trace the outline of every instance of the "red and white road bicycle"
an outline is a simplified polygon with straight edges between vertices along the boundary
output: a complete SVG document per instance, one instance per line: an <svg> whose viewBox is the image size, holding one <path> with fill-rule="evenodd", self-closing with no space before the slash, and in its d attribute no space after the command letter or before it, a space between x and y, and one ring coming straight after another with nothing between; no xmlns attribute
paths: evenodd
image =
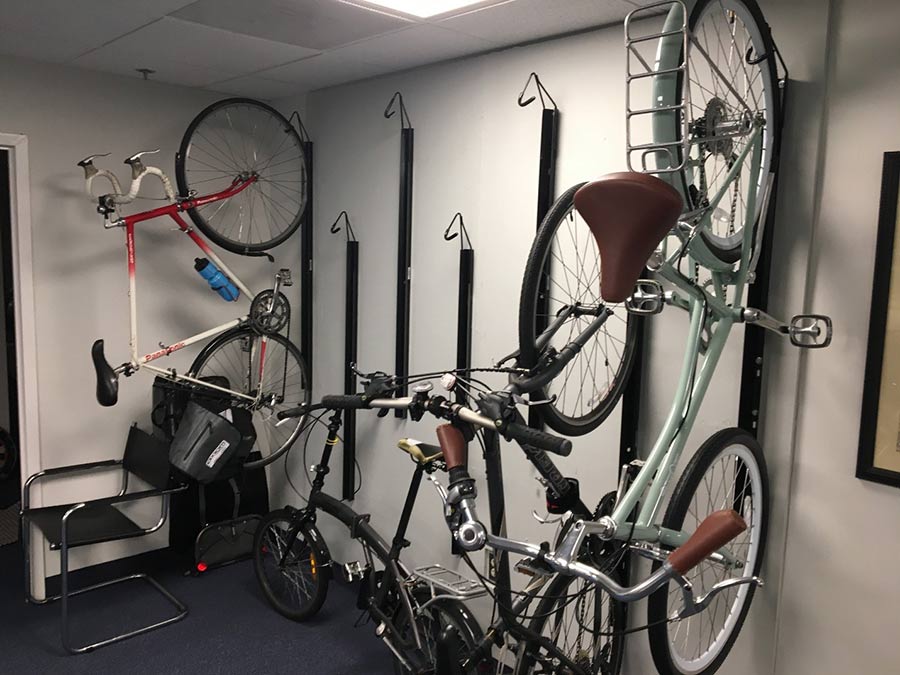
<svg viewBox="0 0 900 675"><path fill-rule="evenodd" d="M299 226L306 207L306 165L301 139L289 121L268 105L247 99L229 99L213 104L198 115L187 129L176 157L177 192L162 169L145 165L141 157L159 150L138 152L125 160L131 169L131 187L126 193L114 173L94 165L95 154L77 163L84 169L87 193L93 197L92 187L96 178L106 178L114 190L97 198L105 229L121 228L125 231L129 282L130 326L130 358L115 368L106 360L102 338L93 343L92 356L97 375L97 400L103 406L117 403L119 375L131 376L141 368L192 387L213 391L252 411L262 463L273 461L290 447L299 433L303 420L289 427L277 426L276 413L288 403L309 399L307 368L298 348L280 333L290 326L290 304L280 288L291 285L290 270L282 269L274 275L273 287L256 294L235 274L183 216L186 212L195 226L212 241L238 254L266 256L263 251L285 241ZM135 233L137 224L166 216L203 252L196 268L225 300L250 303L245 314L172 343L159 342L156 350L143 354L138 350ZM137 199L143 179L152 175L161 181L167 204L147 211L120 216L118 208ZM185 374L152 363L184 348L211 339Z"/></svg>

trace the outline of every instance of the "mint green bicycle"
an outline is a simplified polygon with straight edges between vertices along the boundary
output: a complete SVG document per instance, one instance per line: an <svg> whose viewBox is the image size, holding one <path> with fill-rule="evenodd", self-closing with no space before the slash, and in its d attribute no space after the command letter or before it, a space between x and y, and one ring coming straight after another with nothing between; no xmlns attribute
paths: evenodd
<svg viewBox="0 0 900 675"><path fill-rule="evenodd" d="M634 360L634 317L655 314L670 306L685 310L689 317L688 339L674 402L648 457L623 468L612 511L592 521L574 515L554 551L533 551L534 546L487 535L487 545L540 558L555 570L587 579L601 592L626 603L649 594L647 625L652 655L660 673L711 674L723 664L747 615L763 560L769 516L769 491L764 457L755 436L736 427L715 433L695 452L673 489L667 490L733 325L751 323L788 337L796 347L821 348L831 343L832 321L823 315L797 315L787 324L742 303L748 284L753 281L780 150L781 103L780 56L755 0L672 0L636 10L626 19L627 81L627 155L629 171L572 187L559 198L539 230L527 264L520 303L518 364L534 375L550 371L560 374L542 386L541 417L550 428L564 435L580 435L598 426L617 402ZM670 552L682 545L707 517L720 510L733 510L745 521L747 529L684 575L665 575ZM626 549L654 560L654 573L640 585L641 593L623 593L585 553L591 541ZM527 672L554 672L546 651L535 648ZM663 27L636 19L668 7ZM557 642L573 632L555 627Z"/></svg>

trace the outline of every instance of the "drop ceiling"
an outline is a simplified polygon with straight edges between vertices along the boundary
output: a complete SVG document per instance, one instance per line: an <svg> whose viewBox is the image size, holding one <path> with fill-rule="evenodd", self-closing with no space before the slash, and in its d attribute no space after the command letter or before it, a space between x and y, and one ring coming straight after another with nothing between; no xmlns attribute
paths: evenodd
<svg viewBox="0 0 900 675"><path fill-rule="evenodd" d="M0 0L0 54L142 78L137 68L155 71L150 77L158 81L271 100L321 88L599 26L620 22L634 8L654 0L484 0L459 10L424 19L384 9L361 0L63 0Z"/></svg>

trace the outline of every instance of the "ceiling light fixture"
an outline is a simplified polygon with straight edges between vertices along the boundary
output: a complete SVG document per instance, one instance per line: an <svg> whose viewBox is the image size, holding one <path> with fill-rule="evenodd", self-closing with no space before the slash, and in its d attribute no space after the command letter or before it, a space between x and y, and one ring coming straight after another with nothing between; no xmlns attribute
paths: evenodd
<svg viewBox="0 0 900 675"><path fill-rule="evenodd" d="M371 5L386 9L395 11L420 18L427 18L478 5L485 4L484 0L364 0L367 5Z"/></svg>

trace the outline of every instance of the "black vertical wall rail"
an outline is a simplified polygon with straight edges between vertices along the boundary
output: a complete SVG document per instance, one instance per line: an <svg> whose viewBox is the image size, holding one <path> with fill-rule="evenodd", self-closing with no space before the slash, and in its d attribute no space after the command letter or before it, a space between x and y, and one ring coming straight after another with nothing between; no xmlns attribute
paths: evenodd
<svg viewBox="0 0 900 675"><path fill-rule="evenodd" d="M532 71L518 99L519 107L526 107L535 100L535 96L524 98L530 84L533 80L542 106L540 150L538 180L536 220L536 230L540 229L541 224L552 206L555 196L556 169L560 116L560 112L554 100L543 85L538 75ZM538 297L536 330L539 335L547 326L550 278L544 275ZM532 406L528 414L528 424L533 428L542 428L543 424L538 409Z"/></svg>
<svg viewBox="0 0 900 675"><path fill-rule="evenodd" d="M306 189L307 205L300 226L300 334L299 347L307 368L308 388L312 389L314 364L313 360L313 247L314 195L313 191L314 169L314 150L313 143L298 113L296 111L291 117L292 121L296 117L306 164Z"/></svg>
<svg viewBox="0 0 900 675"><path fill-rule="evenodd" d="M359 241L348 241L346 245L346 293L345 358L344 390L346 394L356 394L356 377L353 367L357 363L358 331L358 290L359 268ZM346 410L345 414L344 433L343 470L343 499L352 500L355 494L356 434L356 410Z"/></svg>
<svg viewBox="0 0 900 675"><path fill-rule="evenodd" d="M345 394L356 394L356 379L355 366L358 356L358 310L359 246L346 211L342 211L330 229L333 234L340 231L339 223L343 220L346 231L345 319L344 390ZM347 410L344 415L342 478L342 496L344 500L353 500L356 490L356 410Z"/></svg>
<svg viewBox="0 0 900 675"><path fill-rule="evenodd" d="M742 358L742 371L738 415L738 426L757 437L759 431L760 409L763 381L763 371L766 330L759 326L745 323L745 334ZM767 203L763 205L767 211L761 215L764 219L764 229L753 280L747 290L747 305L764 311L768 310L768 297L770 282L770 272L774 233L774 225L777 199L777 170L776 179L772 181ZM779 132L783 127L785 116L789 79L785 68L784 76L780 78L781 90L780 116L777 121ZM772 159L772 167L778 168L778 154Z"/></svg>
<svg viewBox="0 0 900 675"><path fill-rule="evenodd" d="M472 343L473 282L474 278L474 253L464 221L462 214L457 212L444 233L444 240L451 241L459 236L460 241L459 260L459 270L456 369L467 379L471 367ZM463 388L458 387L456 391L456 400L460 403L466 403L466 394ZM459 222L459 232L452 232L453 226Z"/></svg>
<svg viewBox="0 0 900 675"><path fill-rule="evenodd" d="M390 118L396 113L395 102L400 111L401 135L398 236L395 365L395 376L402 381L409 375L409 358L411 294L412 271L411 267L414 134L401 93L396 91L384 112L385 118ZM396 390L396 397L406 396L406 387L402 386ZM406 411L397 409L394 414L401 419L406 416Z"/></svg>

